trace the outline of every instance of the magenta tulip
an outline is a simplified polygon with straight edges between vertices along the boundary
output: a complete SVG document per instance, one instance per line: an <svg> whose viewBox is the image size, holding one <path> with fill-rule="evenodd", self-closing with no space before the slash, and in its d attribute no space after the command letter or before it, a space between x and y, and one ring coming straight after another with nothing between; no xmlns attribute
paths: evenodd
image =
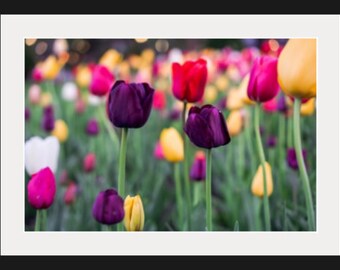
<svg viewBox="0 0 340 270"><path fill-rule="evenodd" d="M104 96L109 92L114 80L114 76L112 74L106 67L101 65L97 65L94 69L90 86L90 91L93 95L100 96Z"/></svg>

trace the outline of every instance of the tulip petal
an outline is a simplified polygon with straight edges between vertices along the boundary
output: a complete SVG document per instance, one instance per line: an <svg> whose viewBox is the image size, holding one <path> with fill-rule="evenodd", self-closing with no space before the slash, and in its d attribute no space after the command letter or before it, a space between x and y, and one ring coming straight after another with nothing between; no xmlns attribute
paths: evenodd
<svg viewBox="0 0 340 270"><path fill-rule="evenodd" d="M207 121L199 114L195 113L190 113L185 126L185 131L187 135L188 135L190 139L196 146L205 148L209 149L213 147L213 133ZM204 134L204 136L201 135Z"/></svg>
<svg viewBox="0 0 340 270"><path fill-rule="evenodd" d="M178 63L173 63L172 66L172 84L173 82L172 89L173 93L176 98L180 100L184 100L185 96L185 93L184 88L185 90L184 74L183 74L181 65Z"/></svg>

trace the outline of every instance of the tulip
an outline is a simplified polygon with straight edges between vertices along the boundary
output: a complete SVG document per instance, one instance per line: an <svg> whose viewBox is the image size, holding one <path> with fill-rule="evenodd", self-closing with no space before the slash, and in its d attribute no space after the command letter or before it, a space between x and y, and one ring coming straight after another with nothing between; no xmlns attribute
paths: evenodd
<svg viewBox="0 0 340 270"><path fill-rule="evenodd" d="M98 123L96 119L94 118L90 119L89 119L86 126L86 133L90 136L94 136L98 135L98 134L100 130L99 124Z"/></svg>
<svg viewBox="0 0 340 270"><path fill-rule="evenodd" d="M56 187L55 178L53 173L49 167L45 167L37 172L31 176L31 178L28 183L28 201L33 208L38 209L45 209L49 208L52 204L54 200L56 191ZM36 153L39 154L41 153Z"/></svg>
<svg viewBox="0 0 340 270"><path fill-rule="evenodd" d="M274 98L270 100L263 103L262 104L263 109L265 112L272 113L277 111L277 107L278 103L276 98Z"/></svg>
<svg viewBox="0 0 340 270"><path fill-rule="evenodd" d="M220 75L222 76L219 76L216 80L215 84L218 90L222 92L225 92L229 85L229 81L227 77L224 75Z"/></svg>
<svg viewBox="0 0 340 270"><path fill-rule="evenodd" d="M312 98L307 101L307 102L302 104L301 107L300 112L302 116L308 116L313 114L315 110L315 98Z"/></svg>
<svg viewBox="0 0 340 270"><path fill-rule="evenodd" d="M42 67L42 73L44 78L48 80L54 80L58 75L61 69L61 66L56 57L52 55L51 55L43 62Z"/></svg>
<svg viewBox="0 0 340 270"><path fill-rule="evenodd" d="M97 106L101 104L102 100L101 98L92 94L89 94L88 97L88 103L92 106Z"/></svg>
<svg viewBox="0 0 340 270"><path fill-rule="evenodd" d="M64 84L62 88L62 92L61 94L62 98L66 101L75 101L77 98L78 94L78 90L76 85L72 82L68 82Z"/></svg>
<svg viewBox="0 0 340 270"><path fill-rule="evenodd" d="M99 97L104 96L109 92L114 80L114 77L110 71L104 66L100 65L99 65L94 68L94 70L92 76L91 83L89 88L91 93L94 95L99 96Z"/></svg>
<svg viewBox="0 0 340 270"><path fill-rule="evenodd" d="M129 84L122 81L117 81L112 88L109 96L108 103L108 108L110 121L117 127L126 128L140 128L145 124L149 117L153 100L153 95L155 90L150 87L147 83L139 83L137 84L133 83Z"/></svg>
<svg viewBox="0 0 340 270"><path fill-rule="evenodd" d="M88 87L91 82L92 74L91 70L88 66L84 66L82 65L77 67L76 76L75 81L76 79L76 83L80 86L79 87L83 88Z"/></svg>
<svg viewBox="0 0 340 270"><path fill-rule="evenodd" d="M155 91L153 101L153 108L156 110L164 110L166 107L166 95L164 91Z"/></svg>
<svg viewBox="0 0 340 270"><path fill-rule="evenodd" d="M50 136L45 139L38 137L33 137L26 141L25 146L25 164L26 170L29 175L33 175L43 168L48 167L55 173L57 168L59 153L59 149L60 147L57 138L53 136Z"/></svg>
<svg viewBox="0 0 340 270"><path fill-rule="evenodd" d="M92 210L92 214L96 221L100 223L108 225L112 225L118 223L122 221L124 217L124 200L120 197L115 189L107 189L107 190L100 192L96 198Z"/></svg>
<svg viewBox="0 0 340 270"><path fill-rule="evenodd" d="M75 203L76 199L77 191L77 186L74 182L70 182L66 189L65 193L63 198L66 205L70 205L74 203Z"/></svg>
<svg viewBox="0 0 340 270"><path fill-rule="evenodd" d="M88 153L85 157L83 163L83 168L85 172L91 172L95 169L96 165L96 157L95 153Z"/></svg>
<svg viewBox="0 0 340 270"><path fill-rule="evenodd" d="M29 94L28 92L29 98L29 100L31 104L38 104L40 102L41 94L41 89L39 85L33 84L29 89Z"/></svg>
<svg viewBox="0 0 340 270"><path fill-rule="evenodd" d="M201 108L194 106L190 109L188 118L185 127L185 131L192 143L199 147L209 149L217 147L228 144L230 142L230 138L226 124L224 118L222 114L218 109L211 105L206 105Z"/></svg>
<svg viewBox="0 0 340 270"><path fill-rule="evenodd" d="M263 56L256 59L251 70L247 92L250 99L254 101L261 102L265 102L270 100L276 96L279 91L279 86L277 80L277 59L269 56Z"/></svg>
<svg viewBox="0 0 340 270"><path fill-rule="evenodd" d="M197 151L195 155L195 158L190 171L190 178L195 181L200 181L205 180L206 176L206 162L205 153L202 151Z"/></svg>
<svg viewBox="0 0 340 270"><path fill-rule="evenodd" d="M164 158L164 154L160 143L159 141L155 144L154 151L154 157L159 160L163 160Z"/></svg>
<svg viewBox="0 0 340 270"><path fill-rule="evenodd" d="M251 190L253 194L254 195L262 198L264 195L264 180L263 169L262 165L260 165L252 181ZM273 190L273 184L271 167L269 163L265 161L265 171L266 181L267 195L268 197L272 194Z"/></svg>
<svg viewBox="0 0 340 270"><path fill-rule="evenodd" d="M29 121L31 115L30 110L30 109L26 107L25 110L25 121Z"/></svg>
<svg viewBox="0 0 340 270"><path fill-rule="evenodd" d="M218 94L217 91L217 90L214 86L210 85L209 85L206 90L204 94L204 99L205 103L211 103L215 102L216 99Z"/></svg>
<svg viewBox="0 0 340 270"><path fill-rule="evenodd" d="M288 148L287 151L287 162L290 168L292 168L294 170L298 170L298 168L299 168L297 159L296 152L294 148ZM303 148L302 153L304 162L306 163L307 153L308 152L304 149Z"/></svg>
<svg viewBox="0 0 340 270"><path fill-rule="evenodd" d="M241 110L232 110L227 119L227 125L229 133L231 137L237 136L242 130L243 126L243 121L244 123L243 116Z"/></svg>
<svg viewBox="0 0 340 270"><path fill-rule="evenodd" d="M41 94L40 103L41 106L44 107L48 106L52 104L52 97L51 93L47 92L48 93L43 93Z"/></svg>
<svg viewBox="0 0 340 270"><path fill-rule="evenodd" d="M281 94L278 99L277 103L277 107L278 111L282 113L286 113L288 109L286 102L286 96L282 94Z"/></svg>
<svg viewBox="0 0 340 270"><path fill-rule="evenodd" d="M68 136L68 128L67 124L62 120L60 119L56 121L55 120L54 128L51 133L51 135L55 136L59 141L61 143L65 142L67 140Z"/></svg>
<svg viewBox="0 0 340 270"><path fill-rule="evenodd" d="M131 197L128 195L125 200L124 205L125 216L124 219L124 224L127 231L142 231L144 226L144 221L145 217L144 213L143 204L140 196L138 195Z"/></svg>
<svg viewBox="0 0 340 270"><path fill-rule="evenodd" d="M52 105L50 105L44 108L44 109L41 126L47 132L51 132L54 128L55 122L54 115L54 111Z"/></svg>
<svg viewBox="0 0 340 270"><path fill-rule="evenodd" d="M234 89L229 90L228 95L226 101L226 106L228 110L237 110L241 109L244 105L243 97L242 92L237 89L233 88Z"/></svg>
<svg viewBox="0 0 340 270"><path fill-rule="evenodd" d="M287 95L299 98L311 98L316 96L316 39L294 39L289 40L280 55L278 62L278 80L282 89Z"/></svg>
<svg viewBox="0 0 340 270"><path fill-rule="evenodd" d="M163 151L164 156L167 161L176 163L182 161L184 157L183 146L183 140L179 133L175 128L171 127L170 128L164 129L162 131L160 137L160 142L161 148Z"/></svg>
<svg viewBox="0 0 340 270"><path fill-rule="evenodd" d="M181 115L181 111L179 109L175 108L174 108L170 111L169 118L174 121L179 120Z"/></svg>
<svg viewBox="0 0 340 270"><path fill-rule="evenodd" d="M207 63L204 59L200 59L196 61L186 61L182 66L178 63L172 63L172 83L173 81L172 89L174 96L178 99L182 101L192 102L196 102L202 99L204 91L205 86L207 81Z"/></svg>
<svg viewBox="0 0 340 270"><path fill-rule="evenodd" d="M109 49L109 50L105 52L103 56L100 58L99 63L99 64L104 66L110 70L112 71L115 67L122 59L122 55L117 51L113 49Z"/></svg>
<svg viewBox="0 0 340 270"><path fill-rule="evenodd" d="M38 83L42 81L43 79L43 74L41 68L37 67L35 67L32 72L32 79L36 82Z"/></svg>
<svg viewBox="0 0 340 270"><path fill-rule="evenodd" d="M271 147L275 147L277 143L277 140L275 136L269 136L267 139L266 145L271 148Z"/></svg>

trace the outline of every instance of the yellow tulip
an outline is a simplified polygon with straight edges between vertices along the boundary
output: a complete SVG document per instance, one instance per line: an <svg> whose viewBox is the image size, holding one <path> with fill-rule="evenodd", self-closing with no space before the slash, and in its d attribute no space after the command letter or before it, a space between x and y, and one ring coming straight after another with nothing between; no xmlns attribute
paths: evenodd
<svg viewBox="0 0 340 270"><path fill-rule="evenodd" d="M231 136L233 137L238 135L242 130L243 124L243 119L242 112L239 110L233 110L229 115L226 121L227 123L228 130L230 135Z"/></svg>
<svg viewBox="0 0 340 270"><path fill-rule="evenodd" d="M125 216L124 217L124 225L127 231L142 231L144 226L145 215L144 213L143 204L140 196L138 195L132 197L128 195L125 200L124 205Z"/></svg>
<svg viewBox="0 0 340 270"><path fill-rule="evenodd" d="M81 65L82 66L78 66L76 76L76 81L77 83L81 88L88 87L91 81L92 75L92 73L89 67Z"/></svg>
<svg viewBox="0 0 340 270"><path fill-rule="evenodd" d="M234 88L230 90L227 97L227 103L226 105L228 110L237 110L241 109L244 105L244 103L242 99L242 94L238 89Z"/></svg>
<svg viewBox="0 0 340 270"><path fill-rule="evenodd" d="M47 92L43 93L42 92L40 99L40 105L43 107L45 107L51 104L52 102L52 97L51 93Z"/></svg>
<svg viewBox="0 0 340 270"><path fill-rule="evenodd" d="M54 80L58 75L61 69L61 66L56 57L52 55L51 55L43 62L42 67L43 78L50 80Z"/></svg>
<svg viewBox="0 0 340 270"><path fill-rule="evenodd" d="M253 195L260 197L264 197L264 187L263 170L261 165L260 165L253 179L251 189ZM268 197L272 194L273 190L273 184L271 167L269 163L265 162L266 179L267 193Z"/></svg>
<svg viewBox="0 0 340 270"><path fill-rule="evenodd" d="M204 93L204 99L205 103L214 103L215 99L216 101L217 95L217 91L215 87L211 85L208 85Z"/></svg>
<svg viewBox="0 0 340 270"><path fill-rule="evenodd" d="M106 66L108 69L112 71L118 63L120 63L122 59L122 55L117 51L113 49L108 49L100 59L99 62L99 64Z"/></svg>
<svg viewBox="0 0 340 270"><path fill-rule="evenodd" d="M280 55L278 61L278 80L282 90L288 95L298 98L311 98L316 96L316 39L290 39L287 43Z"/></svg>
<svg viewBox="0 0 340 270"><path fill-rule="evenodd" d="M215 84L218 90L221 91L225 92L229 85L229 83L228 79L225 75L221 75L216 79Z"/></svg>
<svg viewBox="0 0 340 270"><path fill-rule="evenodd" d="M301 104L301 108L300 113L302 116L308 116L313 114L315 110L315 98L313 98L309 99L306 103Z"/></svg>
<svg viewBox="0 0 340 270"><path fill-rule="evenodd" d="M240 84L238 89L240 92L241 97L242 101L246 104L251 105L255 104L255 102L249 99L247 92L247 90L249 82L250 75L248 73L243 79Z"/></svg>
<svg viewBox="0 0 340 270"><path fill-rule="evenodd" d="M55 126L52 132L51 131L51 135L55 136L61 143L66 141L68 137L68 127L66 123L62 120L60 119L55 121Z"/></svg>
<svg viewBox="0 0 340 270"><path fill-rule="evenodd" d="M149 64L150 66L154 60L155 56L155 52L151 49L144 49L141 55L142 58L144 62L145 60L145 64Z"/></svg>
<svg viewBox="0 0 340 270"><path fill-rule="evenodd" d="M160 136L160 143L166 160L170 162L179 162L183 160L184 156L183 144L183 140L181 136L175 128L171 127L172 128L163 129Z"/></svg>

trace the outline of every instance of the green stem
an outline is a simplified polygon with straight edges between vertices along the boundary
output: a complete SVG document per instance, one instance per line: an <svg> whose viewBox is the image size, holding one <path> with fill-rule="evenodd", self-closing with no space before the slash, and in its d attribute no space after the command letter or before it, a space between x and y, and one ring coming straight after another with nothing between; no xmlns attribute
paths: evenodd
<svg viewBox="0 0 340 270"><path fill-rule="evenodd" d="M118 180L118 191L119 195L123 198L125 198L125 180L126 160L127 140L128 133L128 129L126 128L122 128L121 139L120 152L119 157L119 161ZM117 227L119 232L123 230L123 224L119 223Z"/></svg>
<svg viewBox="0 0 340 270"><path fill-rule="evenodd" d="M207 163L206 182L206 227L207 231L212 231L212 196L211 187L212 183L211 178L212 168L211 170L212 160L212 151L213 150L209 149L207 151Z"/></svg>
<svg viewBox="0 0 340 270"><path fill-rule="evenodd" d="M41 210L37 210L36 213L35 227L35 231L41 231Z"/></svg>
<svg viewBox="0 0 340 270"><path fill-rule="evenodd" d="M284 154L285 148L285 117L284 115L280 113L279 116L279 144L278 142L279 159L280 161L278 165L279 167L279 171L280 179L279 177L280 186L280 190L281 196L283 196L285 192L285 180L286 182L285 175L285 163L283 162L285 159L285 152Z"/></svg>
<svg viewBox="0 0 340 270"><path fill-rule="evenodd" d="M299 168L301 178L303 185L305 196L307 208L309 230L313 231L316 229L315 224L315 215L313 205L313 201L310 186L308 175L306 169L303 158L302 152L300 126L300 113L301 99L295 99L294 104L294 115L293 119L294 121L294 142L295 150Z"/></svg>
<svg viewBox="0 0 340 270"><path fill-rule="evenodd" d="M182 193L181 189L180 172L180 167L179 163L175 163L174 166L174 175L175 181L176 197L176 201L177 209L179 220L179 226L177 227L182 228L183 226L183 208Z"/></svg>
<svg viewBox="0 0 340 270"><path fill-rule="evenodd" d="M260 132L260 114L261 104L257 103L255 107L255 118L254 122L255 126L256 141L259 155L262 168L263 176L264 195L263 198L264 208L265 224L265 228L267 231L271 231L270 216L269 201L267 192L267 188L265 162L265 158Z"/></svg>
<svg viewBox="0 0 340 270"><path fill-rule="evenodd" d="M109 120L106 114L105 107L106 106L100 106L99 111L100 114L100 118L103 124L104 124L107 131L108 132L111 139L114 144L115 148L115 152L118 151L119 142L117 134L114 129Z"/></svg>
<svg viewBox="0 0 340 270"><path fill-rule="evenodd" d="M187 107L187 103L188 102L184 101L184 106L182 114L182 127L184 142L184 171L185 189L186 199L187 213L188 229L190 232L191 228L191 213L192 207L191 192L190 188L189 169L189 163L188 165L189 159L188 161L189 151L188 147L189 145L188 138L185 133L184 131L185 123L185 119Z"/></svg>
<svg viewBox="0 0 340 270"><path fill-rule="evenodd" d="M288 148L289 148L293 147L292 136L293 132L292 131L292 117L289 117L288 120L287 135L287 144Z"/></svg>

